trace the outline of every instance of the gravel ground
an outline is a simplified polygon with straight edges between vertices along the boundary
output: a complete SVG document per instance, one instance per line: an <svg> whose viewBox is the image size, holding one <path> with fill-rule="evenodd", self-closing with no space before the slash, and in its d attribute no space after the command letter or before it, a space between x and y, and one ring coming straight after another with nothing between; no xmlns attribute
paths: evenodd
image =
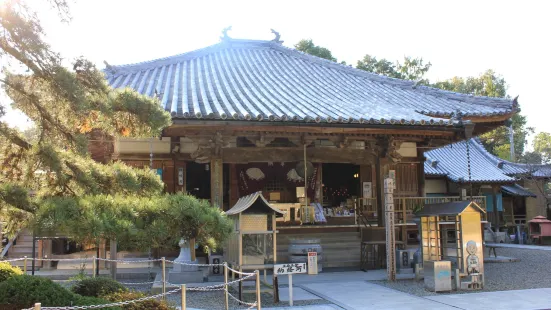
<svg viewBox="0 0 551 310"><path fill-rule="evenodd" d="M521 262L505 263L485 263L485 285L484 289L476 292L487 291L493 291L514 290L540 288L551 288L551 268L548 266L551 261L551 251L528 250L522 249L498 248L496 253L500 256L512 257L521 259ZM474 291L454 291L450 293L438 293L430 292L425 290L423 281L407 280L400 280L393 283L385 281L371 281L373 283L415 295L420 296L428 296L446 294L470 293Z"/></svg>
<svg viewBox="0 0 551 310"><path fill-rule="evenodd" d="M225 309L224 304L224 296L223 291L197 292L192 292L188 291L186 296L187 302L187 306L191 308L206 309L210 310ZM261 294L262 304L261 302L262 307L286 307L289 305L287 301L282 301L276 304L273 302L273 295L266 293ZM321 299L316 300L294 301L294 306L302 306L324 304L331 304L328 301ZM144 293L149 294L152 285L126 285L130 290L143 292ZM167 300L175 306L180 306L181 298L181 294L179 293L168 295ZM248 309L250 306L241 305L230 297L229 301L230 309ZM244 294L244 301L248 303L254 303L257 297L253 294ZM69 288L72 286L72 281L55 281L66 287ZM279 285L280 291L287 288L287 285ZM145 279L140 280L131 280L134 282L148 281ZM230 291L233 295L237 297L238 293L234 291ZM122 280L121 284L125 284Z"/></svg>

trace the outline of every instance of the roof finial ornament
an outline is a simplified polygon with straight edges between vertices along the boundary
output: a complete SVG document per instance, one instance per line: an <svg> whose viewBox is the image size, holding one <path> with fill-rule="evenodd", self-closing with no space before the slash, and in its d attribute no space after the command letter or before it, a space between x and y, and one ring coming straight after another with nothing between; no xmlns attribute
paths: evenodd
<svg viewBox="0 0 551 310"><path fill-rule="evenodd" d="M281 44L285 41L280 40L281 35L279 35L281 34L273 29L271 29L271 34L272 32L275 36L275 37L272 41L279 44Z"/></svg>
<svg viewBox="0 0 551 310"><path fill-rule="evenodd" d="M457 108L456 112L452 112L451 115L451 120L452 120L454 124L461 125L463 122L463 113L458 109Z"/></svg>
<svg viewBox="0 0 551 310"><path fill-rule="evenodd" d="M105 70L112 74L115 74L116 73L116 69L112 66L106 61L105 60L103 61L106 67L106 69Z"/></svg>
<svg viewBox="0 0 551 310"><path fill-rule="evenodd" d="M232 30L232 26L227 26L229 27L224 28L222 32L222 36L219 38L223 41L232 39L228 36L227 32Z"/></svg>

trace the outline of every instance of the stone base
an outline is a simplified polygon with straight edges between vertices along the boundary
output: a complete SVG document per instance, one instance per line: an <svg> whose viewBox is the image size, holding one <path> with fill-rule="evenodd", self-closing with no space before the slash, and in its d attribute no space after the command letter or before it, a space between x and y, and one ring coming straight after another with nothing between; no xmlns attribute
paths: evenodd
<svg viewBox="0 0 551 310"><path fill-rule="evenodd" d="M170 271L168 275L168 282L174 284L179 284L200 283L205 282L204 271L200 270L196 271L188 271L176 272Z"/></svg>

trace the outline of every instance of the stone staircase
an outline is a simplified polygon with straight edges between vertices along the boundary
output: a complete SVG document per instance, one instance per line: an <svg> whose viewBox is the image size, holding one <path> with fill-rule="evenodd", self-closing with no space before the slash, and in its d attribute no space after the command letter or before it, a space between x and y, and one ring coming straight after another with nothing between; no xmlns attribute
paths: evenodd
<svg viewBox="0 0 551 310"><path fill-rule="evenodd" d="M29 258L27 261L27 269L31 271L32 263L31 259L33 255L32 253L33 239L32 234L27 230L22 230L18 235L13 244L9 248L6 255L1 259L12 259L21 258L25 256ZM23 269L25 262L23 261L18 261L10 263ZM37 262L35 268L37 268L40 266L40 262ZM38 256L38 247L36 247L36 253Z"/></svg>

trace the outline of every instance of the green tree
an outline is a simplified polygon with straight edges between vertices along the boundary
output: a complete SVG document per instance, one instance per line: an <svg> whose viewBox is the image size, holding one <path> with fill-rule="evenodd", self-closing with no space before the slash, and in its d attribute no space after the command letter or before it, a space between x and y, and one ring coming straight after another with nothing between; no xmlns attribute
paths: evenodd
<svg viewBox="0 0 551 310"><path fill-rule="evenodd" d="M425 63L423 59L421 58L404 57L403 62L399 62L393 63L384 58L377 60L377 58L370 55L366 54L363 59L357 62L356 68L367 71L387 76L395 78L418 81L425 84L429 81L423 79L425 75L429 70L431 66L431 63Z"/></svg>
<svg viewBox="0 0 551 310"><path fill-rule="evenodd" d="M491 70L488 70L477 77L468 77L466 78L456 77L433 84L432 86L451 91L470 94L478 96L498 97L503 98L508 97L507 92L507 85L505 79L500 75ZM501 126L494 130L480 136L482 142L486 148L495 155L505 159L510 159L510 156L505 149L506 144L510 150L509 129L505 126ZM514 135L515 158L519 160L523 154L525 146L527 142L527 136L533 132L533 128L527 126L527 121L526 116L520 115L520 107L518 112L511 119Z"/></svg>
<svg viewBox="0 0 551 310"><path fill-rule="evenodd" d="M533 144L534 153L539 154L540 154L541 158L541 161L546 164L551 163L551 134L546 132L540 132L534 137Z"/></svg>
<svg viewBox="0 0 551 310"><path fill-rule="evenodd" d="M7 0L0 3L0 58L3 64L0 85L7 96L11 99L13 108L22 111L34 124L33 129L23 134L0 120L0 216L8 222L7 230L12 233L25 226L41 229L49 223L55 223L66 234L81 238L82 223L94 223L97 227L113 225L121 235L112 234L108 237L124 240L124 236L138 236L124 233L124 225L129 225L130 214L146 203L166 203L165 198L156 198L163 192L163 184L157 175L149 169L136 169L119 162L103 164L93 161L88 152L89 134L94 130L99 130L107 136L152 137L158 136L163 128L171 124L170 115L162 109L158 99L141 95L129 89L115 90L108 85L103 74L89 61L83 58L76 59L71 68L64 67L60 54L53 51L43 39L44 35L37 12L20 0ZM69 20L69 9L65 0L50 0L50 4L57 10L63 20ZM180 218L182 226L207 225L196 213ZM59 224L56 217L74 220L73 226ZM118 209L105 207L110 200L119 201ZM61 208L71 205L75 208L66 208L70 214L63 214L51 204ZM222 223L227 220L218 212L213 222ZM88 230L89 237L95 237L93 230ZM103 210L103 213L95 213L89 210Z"/></svg>
<svg viewBox="0 0 551 310"><path fill-rule="evenodd" d="M295 45L295 49L296 49L305 53L322 58L336 62L337 60L332 54L330 50L324 47L319 46L315 45L311 39L302 39L296 44Z"/></svg>

